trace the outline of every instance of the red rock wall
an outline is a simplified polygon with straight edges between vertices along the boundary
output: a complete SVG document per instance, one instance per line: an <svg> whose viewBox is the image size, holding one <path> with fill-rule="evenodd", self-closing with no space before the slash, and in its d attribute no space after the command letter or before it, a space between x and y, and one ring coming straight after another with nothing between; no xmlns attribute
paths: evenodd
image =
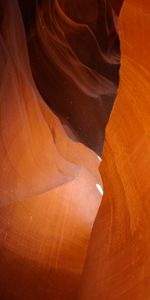
<svg viewBox="0 0 150 300"><path fill-rule="evenodd" d="M123 6L119 20L120 35L121 41L121 51L122 55L121 60L120 85L116 101L107 130L101 173L103 178L105 195L97 217L93 232L83 279L82 291L80 295L80 299L89 300L126 300L130 299L143 300L150 300L150 260L149 256L150 250L150 178L150 85L150 2L147 0L126 0Z"/></svg>
<svg viewBox="0 0 150 300"><path fill-rule="evenodd" d="M37 89L33 80L30 68L23 25L17 1L6 0L4 4L2 22L0 28L0 273L0 300L18 300L75 299L78 284L82 271L92 226L99 206L101 196L96 186L101 180L98 170L100 161L96 154L80 143L75 142L69 138L59 120L44 102Z"/></svg>

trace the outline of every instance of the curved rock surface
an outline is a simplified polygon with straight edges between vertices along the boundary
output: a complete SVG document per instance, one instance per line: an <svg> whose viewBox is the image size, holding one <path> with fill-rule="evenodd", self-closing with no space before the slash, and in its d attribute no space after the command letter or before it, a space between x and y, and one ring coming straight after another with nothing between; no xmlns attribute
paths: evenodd
<svg viewBox="0 0 150 300"><path fill-rule="evenodd" d="M150 5L148 0L125 0L119 19L119 27L121 40L122 64L120 74L121 80L117 98L107 130L103 159L100 170L104 179L105 194L94 227L84 271L80 292L77 298L78 289L93 223L100 203L102 192L102 182L98 171L99 159L96 153L77 141L79 132L81 134L79 140L97 152L101 151L105 128L117 89L119 62L118 34L115 14L119 14L122 1L111 0L115 13L111 8L107 0L78 1L72 0L39 1L42 5L38 7L36 26L33 17L31 27L26 27L33 74L43 99L36 87L31 72L22 19L16 0L0 1L0 161L0 300L72 300L76 299L85 300L129 300L133 298L137 300L150 300L150 261L149 257L150 247L150 213L149 202L150 186L149 182L150 164L150 59L149 55L150 47ZM65 118L71 113L70 122L60 121L47 105L44 100L57 112L58 116ZM35 1L19 1L28 4L34 7ZM71 129L78 129L77 136ZM81 111L87 102L86 111ZM87 14L83 13L85 4Z"/></svg>
<svg viewBox="0 0 150 300"><path fill-rule="evenodd" d="M86 266L84 272L82 290L80 295L80 299L89 300L129 300L133 299L140 300L150 300L150 294L150 207L149 203L150 199L150 183L149 179L150 171L150 54L150 2L147 0L125 0L119 20L119 25L121 44L121 60L120 85L117 97L107 130L102 164L100 169L104 182L104 197L95 223L89 250Z"/></svg>
<svg viewBox="0 0 150 300"><path fill-rule="evenodd" d="M97 154L80 143L69 138L59 120L49 108L39 94L32 77L28 56L22 19L16 0L6 0L2 5L2 16L0 30L0 269L1 273L0 280L0 300L19 300L74 299L82 270L92 226L100 203L101 195L96 185L102 188L101 178L98 169L100 162Z"/></svg>
<svg viewBox="0 0 150 300"><path fill-rule="evenodd" d="M20 1L28 38L28 43L31 65L34 78L37 86L42 96L49 106L59 117L63 124L69 124L78 140L101 155L106 127L116 94L119 78L120 56L120 48L116 20L116 14L112 9L109 0L59 0L51 1L47 0L39 2L35 18L35 22L30 22L31 16L30 9L34 11L31 4L35 2L29 0L23 5L24 1ZM117 10L116 5L113 7Z"/></svg>

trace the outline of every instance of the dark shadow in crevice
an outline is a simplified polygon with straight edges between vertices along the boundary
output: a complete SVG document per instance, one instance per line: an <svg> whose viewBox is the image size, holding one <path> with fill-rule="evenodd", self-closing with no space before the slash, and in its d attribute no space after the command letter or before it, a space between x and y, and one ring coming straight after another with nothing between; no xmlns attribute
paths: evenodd
<svg viewBox="0 0 150 300"><path fill-rule="evenodd" d="M82 91L71 78L67 76L51 57L47 57L45 50L38 36L35 24L35 1L26 1L20 0L22 12L27 34L31 66L35 82L42 96L49 106L58 116L63 123L66 122L75 134L77 139L100 155L102 154L103 145L105 136L105 131L116 96L119 82L120 54L120 43L116 25L117 19L115 15L119 14L120 5L118 1L111 1L115 10L112 10L109 0L97 0L87 1L63 0L58 0L64 9L65 13L73 20L81 24L86 22L86 24L94 34L102 53L107 59L111 59L112 63L107 63L103 58L96 55L96 50L88 38L84 33L78 34L67 33L67 38L71 47L78 57L80 61L105 78L111 81L113 88L113 92L93 98ZM47 2L45 1L40 1L40 4ZM80 43L85 39L85 43Z"/></svg>

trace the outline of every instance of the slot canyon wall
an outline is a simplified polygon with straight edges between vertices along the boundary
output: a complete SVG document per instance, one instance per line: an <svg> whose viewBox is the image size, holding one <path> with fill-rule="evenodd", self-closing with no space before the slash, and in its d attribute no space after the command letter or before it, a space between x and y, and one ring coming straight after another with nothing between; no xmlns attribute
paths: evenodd
<svg viewBox="0 0 150 300"><path fill-rule="evenodd" d="M104 195L100 209L96 219L89 248L87 261L84 271L82 288L79 299L90 300L129 300L133 299L140 300L150 300L150 294L150 207L149 203L150 199L150 183L149 179L150 171L150 54L150 2L147 0L125 0L121 12L119 19L119 27L121 43L121 59L120 84L117 97L107 129L102 163L100 169L104 184Z"/></svg>
<svg viewBox="0 0 150 300"><path fill-rule="evenodd" d="M18 4L16 0L0 1L1 14L0 25L0 273L0 300L18 300L75 299L78 286L84 263L92 226L101 200L101 195L96 185L102 188L101 178L98 169L100 162L98 155L82 144L71 139L66 133L60 121L44 101L36 87L31 72L25 33L21 15Z"/></svg>
<svg viewBox="0 0 150 300"><path fill-rule="evenodd" d="M0 0L0 7L0 272L0 300L124 300L129 300L133 297L137 300L150 300L150 284L149 280L150 262L149 256L150 244L150 213L149 202L150 186L149 182L150 164L150 104L149 100L150 60L149 54L150 46L150 5L148 0L125 0L120 15L119 14L123 1L112 0L113 11L108 0L77 1L73 0L40 0L35 14L35 1L27 1L19 0L22 16L16 0ZM119 28L121 41L121 60L120 81L117 99L115 100L119 78L120 54L117 21L119 15ZM102 152L105 130L108 120L102 163L99 156ZM104 196L102 202L103 186L100 174L102 175L104 186ZM109 118L113 106L111 118Z"/></svg>
<svg viewBox="0 0 150 300"><path fill-rule="evenodd" d="M78 140L96 152L101 155L104 141L105 129L116 95L119 78L120 56L120 46L116 22L116 15L111 6L109 0L87 0L80 1L70 0L60 0L58 1L41 1L42 4L38 6L36 18L36 25L31 31L31 36L28 40L28 45L33 76L39 90L44 99L52 110L58 115L65 127L69 125ZM26 27L26 20L28 13L24 17Z"/></svg>
<svg viewBox="0 0 150 300"><path fill-rule="evenodd" d="M103 188L100 174L98 170L100 159L97 154L101 154L103 144L105 127L115 98L118 84L120 61L119 41L116 23L116 16L108 1L67 1L39 1L35 12L35 1L19 1L20 7L17 0L0 1L0 159L0 268L2 276L0 278L0 296L3 300L50 299L76 299L79 284L85 260L92 227L100 204Z"/></svg>

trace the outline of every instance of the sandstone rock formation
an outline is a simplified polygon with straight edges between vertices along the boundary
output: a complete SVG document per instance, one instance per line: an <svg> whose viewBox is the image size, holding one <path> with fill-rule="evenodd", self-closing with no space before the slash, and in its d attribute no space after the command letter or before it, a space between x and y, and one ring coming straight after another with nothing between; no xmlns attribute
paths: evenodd
<svg viewBox="0 0 150 300"><path fill-rule="evenodd" d="M0 281L0 300L55 299L75 299L78 284L82 270L92 226L99 206L102 192L102 185L98 168L100 161L97 154L80 143L69 138L59 120L49 108L41 97L32 78L25 39L25 35L17 1L6 0L2 7L3 13L1 22L0 45L0 268L1 272Z"/></svg>
<svg viewBox="0 0 150 300"><path fill-rule="evenodd" d="M150 58L149 54L150 48L150 4L148 0L138 1L125 0L119 20L119 27L121 43L121 60L120 83L118 94L107 130L102 164L100 169L104 183L104 197L95 223L89 250L87 262L84 272L82 290L80 299L89 300L129 300L133 299L140 300L146 300L150 299L150 260L149 256L150 250L150 208L149 204L150 196L150 183L149 179L150 169Z"/></svg>
<svg viewBox="0 0 150 300"><path fill-rule="evenodd" d="M132 300L150 300L150 261L149 257L150 247L150 213L149 202L150 186L149 182L150 164L150 74L149 40L150 30L150 5L148 0L125 0L119 18L119 27L121 42L121 59L120 82L118 94L107 129L102 163L98 172L100 157L96 154L102 151L105 129L117 90L120 59L116 14L118 15L123 1L111 0L113 11L108 0L77 1L71 0L40 1L35 14L35 1L19 1L24 19L23 23L17 0L0 1L0 184L0 300ZM104 196L100 207L103 188L100 173L102 174L104 185ZM23 12L28 7L28 18ZM91 235L92 227L96 216L96 221ZM85 263L88 244L88 255ZM24 23L26 28L26 36L24 30ZM28 49L26 44L26 37L28 42ZM28 50L30 54L30 62L28 56Z"/></svg>
<svg viewBox="0 0 150 300"><path fill-rule="evenodd" d="M22 8L27 35L31 66L34 78L37 86L44 99L50 107L59 117L64 124L69 124L78 140L101 155L102 152L105 130L116 94L119 79L120 53L119 40L116 23L116 14L112 9L108 0L103 0L99 1L95 0L57 0L53 1L45 0L38 5L34 24L29 21L29 9ZM27 2L30 7L32 2L30 0Z"/></svg>

